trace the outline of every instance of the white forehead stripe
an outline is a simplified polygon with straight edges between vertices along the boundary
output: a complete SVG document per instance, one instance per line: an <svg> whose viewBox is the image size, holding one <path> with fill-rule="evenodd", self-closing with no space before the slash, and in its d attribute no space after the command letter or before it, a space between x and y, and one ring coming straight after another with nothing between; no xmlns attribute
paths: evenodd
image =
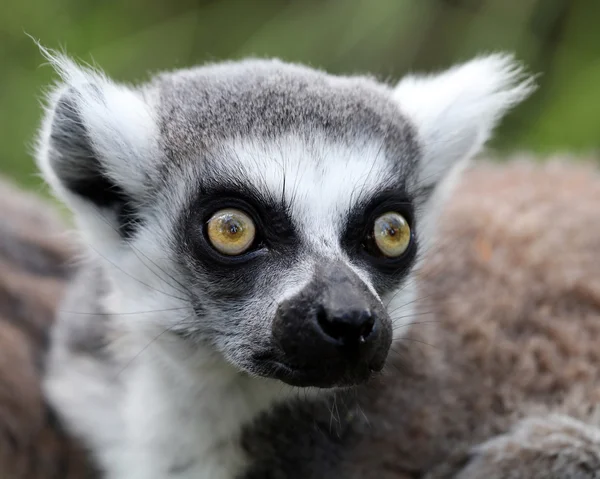
<svg viewBox="0 0 600 479"><path fill-rule="evenodd" d="M351 146L336 143L326 139L324 135L307 140L294 134L274 141L244 139L233 141L228 145L232 154L229 160L236 163L236 168L242 168L247 181L270 196L277 198L283 197L290 207L304 240L326 256L339 254L339 239L350 210L359 200L363 200L378 191L392 180L392 166L385 155L385 148L375 141L358 143Z"/></svg>

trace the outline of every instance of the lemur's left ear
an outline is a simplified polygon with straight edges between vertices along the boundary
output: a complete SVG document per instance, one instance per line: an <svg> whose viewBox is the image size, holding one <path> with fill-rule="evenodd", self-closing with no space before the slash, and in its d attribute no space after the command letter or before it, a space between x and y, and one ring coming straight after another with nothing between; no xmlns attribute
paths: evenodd
<svg viewBox="0 0 600 479"><path fill-rule="evenodd" d="M510 55L493 54L473 59L466 63L460 64L440 73L428 75L409 75L400 81L394 91L394 97L401 109L416 128L423 153L419 176L421 181L434 186L448 171L452 166L477 154L489 138L496 124L508 110L529 96L535 88L533 78L525 75L520 65Z"/></svg>
<svg viewBox="0 0 600 479"><path fill-rule="evenodd" d="M158 130L152 105L142 91L114 83L98 71L80 67L65 57L41 49L61 76L61 82L50 92L46 112L38 139L37 158L38 166L57 196L73 210L84 232L92 232L108 241L112 238L117 241L131 233L136 221L136 209L148 193L148 180L157 155Z"/></svg>

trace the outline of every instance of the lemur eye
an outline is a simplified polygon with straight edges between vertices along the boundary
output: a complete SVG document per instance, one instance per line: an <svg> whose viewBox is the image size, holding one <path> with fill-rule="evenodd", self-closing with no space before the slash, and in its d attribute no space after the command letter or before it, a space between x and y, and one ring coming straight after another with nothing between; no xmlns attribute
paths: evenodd
<svg viewBox="0 0 600 479"><path fill-rule="evenodd" d="M217 212L209 219L207 231L209 241L216 250L223 254L233 256L242 254L253 244L256 233L254 223L250 217L242 211L235 209L224 209Z"/></svg>
<svg viewBox="0 0 600 479"><path fill-rule="evenodd" d="M373 237L376 245L384 256L393 258L401 256L409 247L411 240L411 229L406 219L398 213L394 212L387 212L376 219L374 223Z"/></svg>

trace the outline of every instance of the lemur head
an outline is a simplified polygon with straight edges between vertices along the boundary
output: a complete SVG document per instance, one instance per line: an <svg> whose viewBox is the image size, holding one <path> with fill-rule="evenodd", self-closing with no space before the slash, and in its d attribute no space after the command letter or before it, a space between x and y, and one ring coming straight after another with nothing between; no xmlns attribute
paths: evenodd
<svg viewBox="0 0 600 479"><path fill-rule="evenodd" d="M115 83L99 72L81 68L63 57L51 57L63 80L52 93L39 140L38 165L56 193L72 208L87 244L97 252L115 291L105 301L119 320L138 330L160 330L224 358L242 373L273 378L298 386L336 387L362 383L384 366L393 337L402 333L412 297L411 276L431 237L436 216L457 171L481 148L502 115L529 94L533 87L510 56L494 55L479 58L432 76L408 76L392 87L363 76L335 76L313 69L276 60L243 60L160 74L136 88ZM147 315L118 316L120 312L145 310Z"/></svg>

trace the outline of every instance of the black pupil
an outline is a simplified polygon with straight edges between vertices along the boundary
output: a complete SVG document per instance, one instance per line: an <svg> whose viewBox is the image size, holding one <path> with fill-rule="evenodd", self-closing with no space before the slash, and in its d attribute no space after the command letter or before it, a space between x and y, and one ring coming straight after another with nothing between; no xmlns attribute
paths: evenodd
<svg viewBox="0 0 600 479"><path fill-rule="evenodd" d="M226 222L226 227L228 228L229 232L232 236L234 236L239 232L241 228L238 222L234 219L233 218L229 218Z"/></svg>
<svg viewBox="0 0 600 479"><path fill-rule="evenodd" d="M392 237L396 236L399 232L400 226L399 221L397 218L391 217L387 217L385 223L384 222L384 227L388 236Z"/></svg>

